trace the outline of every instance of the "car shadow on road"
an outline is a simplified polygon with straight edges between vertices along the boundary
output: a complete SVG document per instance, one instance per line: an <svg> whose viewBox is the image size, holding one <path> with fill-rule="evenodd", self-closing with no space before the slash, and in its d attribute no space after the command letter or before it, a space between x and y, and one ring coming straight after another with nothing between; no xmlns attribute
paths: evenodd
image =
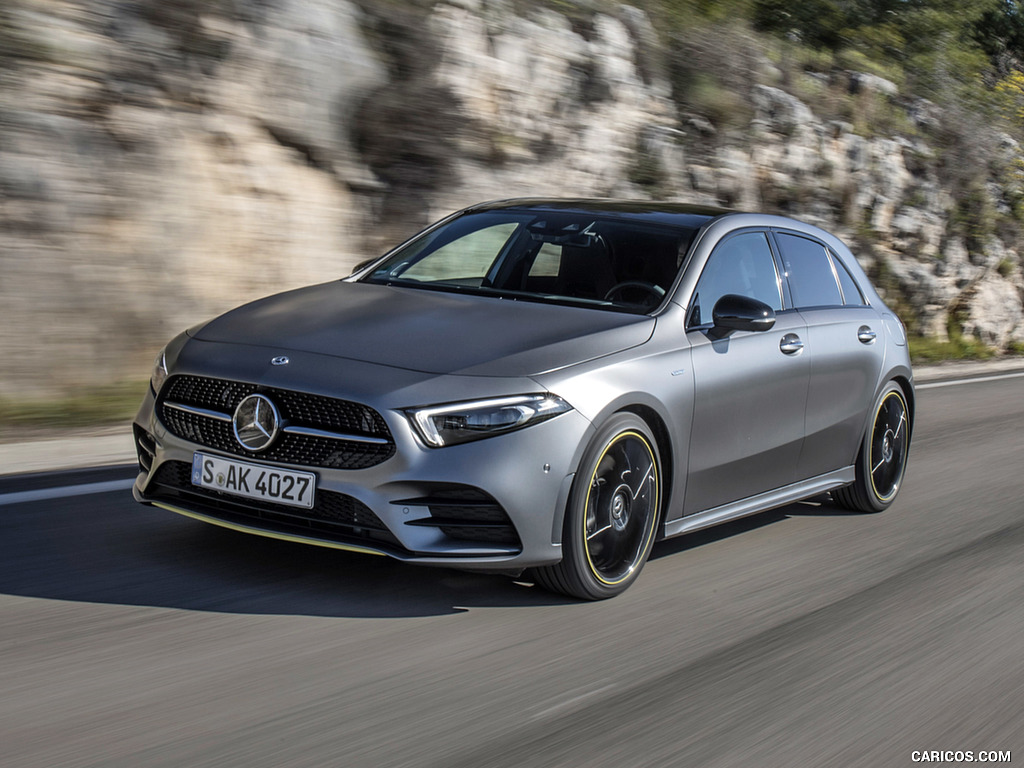
<svg viewBox="0 0 1024 768"><path fill-rule="evenodd" d="M0 507L0 593L48 599L145 606L228 613L380 618L450 615L484 607L535 607L571 604L578 601L549 593L527 582L506 576L410 566L388 558L313 547L234 532L134 503L126 491ZM791 517L853 514L834 505L827 495L657 543L650 557L658 559L735 536Z"/></svg>
<svg viewBox="0 0 1024 768"><path fill-rule="evenodd" d="M537 607L574 602L507 577L410 566L388 558L313 547L238 533L134 503L127 492L120 492L0 507L0 593L37 598L233 613L378 618L448 615L482 607Z"/></svg>
<svg viewBox="0 0 1024 768"><path fill-rule="evenodd" d="M658 542L652 550L651 560L672 555L736 536L794 517L833 517L852 516L864 514L842 508L835 504L827 493L810 499L746 517L730 522Z"/></svg>

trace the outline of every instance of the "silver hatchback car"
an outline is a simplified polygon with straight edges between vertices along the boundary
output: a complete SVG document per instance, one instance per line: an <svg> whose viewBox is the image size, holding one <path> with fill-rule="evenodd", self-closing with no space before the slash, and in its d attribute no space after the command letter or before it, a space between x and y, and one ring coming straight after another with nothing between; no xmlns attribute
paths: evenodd
<svg viewBox="0 0 1024 768"><path fill-rule="evenodd" d="M638 577L654 542L828 492L838 506L873 513L891 505L904 477L913 423L914 389L905 329L879 297L848 248L828 232L788 218L677 204L594 200L511 200L475 206L448 217L347 278L260 299L180 334L160 353L134 428L140 468L134 491L136 500L234 530L328 547L387 555L411 563L515 573L528 569L543 587L583 599L604 599L622 592Z"/></svg>

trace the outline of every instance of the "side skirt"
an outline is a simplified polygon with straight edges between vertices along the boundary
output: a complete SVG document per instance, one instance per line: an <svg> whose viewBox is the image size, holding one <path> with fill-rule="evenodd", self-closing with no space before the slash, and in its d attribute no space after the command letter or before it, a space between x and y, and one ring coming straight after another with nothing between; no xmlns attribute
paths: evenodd
<svg viewBox="0 0 1024 768"><path fill-rule="evenodd" d="M668 538L703 529L799 501L854 482L856 477L853 465L838 470L761 494L700 512L672 521L664 526L664 537Z"/></svg>

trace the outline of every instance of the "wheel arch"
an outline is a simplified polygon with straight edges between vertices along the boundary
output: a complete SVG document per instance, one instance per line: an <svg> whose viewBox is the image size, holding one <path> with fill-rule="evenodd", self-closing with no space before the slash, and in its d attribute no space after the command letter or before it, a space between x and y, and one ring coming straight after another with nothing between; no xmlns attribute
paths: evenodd
<svg viewBox="0 0 1024 768"><path fill-rule="evenodd" d="M651 546L659 539L661 515L665 507L664 494L659 491L659 505L652 513L650 505L642 518L642 527L624 535L636 539L626 542L627 549L636 548L632 551L621 552L614 546L609 555L613 562L593 560L586 529L590 499L588 488L599 471L616 473L620 458L613 459L612 466L601 470L612 446L623 440L640 441L646 448L646 453L662 465L658 485L663 486L665 482L663 447L671 451L667 436L667 427L655 410L635 403L628 403L604 413L603 419L593 421L594 431L585 449L577 470L573 473L566 506L563 512L562 558L558 563L532 568L535 582L548 589L585 600L605 599L620 593L636 579L649 555ZM595 531L595 535L613 527L609 517L609 525ZM632 499L641 498L639 485ZM624 522L620 530L627 530L628 524ZM640 468L630 463L630 468Z"/></svg>
<svg viewBox="0 0 1024 768"><path fill-rule="evenodd" d="M902 389L909 413L908 437L912 437L916 410L915 393L914 388L908 377L901 374L892 375L889 380L893 381Z"/></svg>
<svg viewBox="0 0 1024 768"><path fill-rule="evenodd" d="M656 410L648 406L636 403L620 408L617 412L625 412L632 413L645 422L655 438L661 464L662 490L656 526L656 534L658 539L663 538L663 528L666 514L671 498L674 479L674 452L670 433L666 424Z"/></svg>
<svg viewBox="0 0 1024 768"><path fill-rule="evenodd" d="M915 412L915 393L912 381L912 374L908 368L900 367L887 370L879 377L873 397L872 404L876 402L890 382L896 384L901 391L907 406L909 426L909 436L912 437ZM865 412L862 432L870 429L874 418L874 406L870 404ZM859 442L857 451L859 452Z"/></svg>
<svg viewBox="0 0 1024 768"><path fill-rule="evenodd" d="M656 537L660 540L663 536L664 521L671 504L675 478L675 460L676 452L668 425L663 415L654 406L630 398L624 402L619 402L606 409L592 421L592 429L588 430L586 438L579 443L572 459L572 467L578 467L590 442L603 424L621 413L630 413L643 421L651 431L654 437L661 465L661 499L658 512L659 518L656 527ZM574 470L573 478L566 488L562 502L556 510L552 529L553 543L561 543L566 509L571 499L573 486L577 482L578 472Z"/></svg>

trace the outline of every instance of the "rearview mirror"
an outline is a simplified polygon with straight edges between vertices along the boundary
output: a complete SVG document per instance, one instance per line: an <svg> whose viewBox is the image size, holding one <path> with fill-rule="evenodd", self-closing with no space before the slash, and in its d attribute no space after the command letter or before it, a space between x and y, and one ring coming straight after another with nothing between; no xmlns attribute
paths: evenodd
<svg viewBox="0 0 1024 768"><path fill-rule="evenodd" d="M776 316L774 310L768 305L756 299L736 294L725 294L715 303L712 313L714 328L726 331L767 331L774 326Z"/></svg>

